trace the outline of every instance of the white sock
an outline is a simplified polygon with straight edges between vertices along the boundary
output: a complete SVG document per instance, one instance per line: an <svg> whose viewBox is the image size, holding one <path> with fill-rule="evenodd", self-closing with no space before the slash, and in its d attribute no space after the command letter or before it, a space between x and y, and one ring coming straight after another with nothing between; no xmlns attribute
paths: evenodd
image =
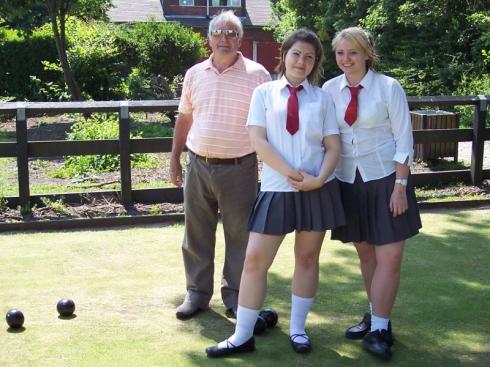
<svg viewBox="0 0 490 367"><path fill-rule="evenodd" d="M373 311L372 308L372 302L369 302L370 315L371 313L371 316Z"/></svg>
<svg viewBox="0 0 490 367"><path fill-rule="evenodd" d="M305 324L308 313L313 303L314 298L305 298L297 296L292 293L291 302L291 309L290 332L290 336L297 334L305 334ZM302 337L297 337L293 340L298 343L304 343L308 341L308 338Z"/></svg>
<svg viewBox="0 0 490 367"><path fill-rule="evenodd" d="M234 334L227 340L235 346L239 346L246 342L253 336L254 328L257 318L259 314L260 310L251 309L238 305L237 310L237 319ZM219 343L217 347L223 348L227 347L227 342L226 340Z"/></svg>
<svg viewBox="0 0 490 367"><path fill-rule="evenodd" d="M387 330L388 328L389 319L383 318L376 316L373 314L371 318L371 330L369 331L383 330Z"/></svg>

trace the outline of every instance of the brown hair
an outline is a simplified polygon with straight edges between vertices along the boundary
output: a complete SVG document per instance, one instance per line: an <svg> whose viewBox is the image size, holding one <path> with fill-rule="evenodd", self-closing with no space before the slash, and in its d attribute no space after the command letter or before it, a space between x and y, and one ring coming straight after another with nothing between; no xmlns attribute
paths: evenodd
<svg viewBox="0 0 490 367"><path fill-rule="evenodd" d="M341 39L346 39L353 43L357 47L363 51L368 57L366 64L367 69L373 69L374 65L379 61L379 57L375 48L375 44L373 36L370 33L359 27L349 27L337 33L332 41L332 47L335 52L337 46Z"/></svg>
<svg viewBox="0 0 490 367"><path fill-rule="evenodd" d="M275 70L280 76L284 75L286 70L285 63L285 58L287 53L297 41L304 42L312 45L315 50L315 63L311 72L307 78L309 82L313 84L318 81L321 71L321 63L324 58L323 48L320 40L316 34L312 31L307 29L299 29L289 34L283 42L280 48L280 60Z"/></svg>

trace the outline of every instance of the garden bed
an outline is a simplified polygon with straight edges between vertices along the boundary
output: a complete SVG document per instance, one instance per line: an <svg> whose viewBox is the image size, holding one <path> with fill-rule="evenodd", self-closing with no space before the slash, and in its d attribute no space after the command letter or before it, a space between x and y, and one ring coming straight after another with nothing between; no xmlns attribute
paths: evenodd
<svg viewBox="0 0 490 367"><path fill-rule="evenodd" d="M0 202L0 223L76 219L123 217L128 216L151 216L183 213L183 204L172 204L168 203L148 204L135 203L132 207L125 207L115 198L91 198L88 194L84 204L65 203L63 200L53 201L46 200L44 205L35 206L30 214L21 214L19 210L8 208ZM106 172L89 175L81 178L67 178L53 177L53 172L63 169L64 163L62 157L54 157L47 159L30 159L29 167L31 194L46 194L70 192L84 192L102 190L119 190L119 172ZM470 186L458 183L449 186L425 187L416 188L419 202L438 202L490 200L490 181L486 180L479 186ZM155 154L158 163L153 168L132 168L132 188L171 187L169 175L169 153ZM58 117L29 118L28 123L28 132L29 140L63 140L70 130L73 119ZM468 167L472 146L468 143L459 143L459 155L461 162L452 162L448 160L440 160L428 162L416 162L412 168L412 172L423 172L447 169L463 169ZM17 171L15 159L0 159L0 168L3 172L0 184L0 196L17 196ZM15 120L0 123L0 138L5 141L15 139ZM490 166L490 142L485 143L485 165ZM146 115L148 124L161 124L155 115Z"/></svg>

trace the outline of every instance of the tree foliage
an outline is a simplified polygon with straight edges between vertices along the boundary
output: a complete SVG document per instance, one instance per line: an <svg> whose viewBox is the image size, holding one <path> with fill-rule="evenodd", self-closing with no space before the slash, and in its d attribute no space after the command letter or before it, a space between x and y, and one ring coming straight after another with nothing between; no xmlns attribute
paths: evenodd
<svg viewBox="0 0 490 367"><path fill-rule="evenodd" d="M197 33L191 31L176 23L166 22L157 22L154 20L148 20L150 21L137 23L129 27L124 28L118 35L117 42L118 47L128 60L131 67L136 67L144 71L148 74L163 74L168 77L173 77L179 74L182 74L185 69L201 57L205 56L205 51L202 37Z"/></svg>
<svg viewBox="0 0 490 367"><path fill-rule="evenodd" d="M200 58L206 54L203 38L198 34L175 23L164 23L152 22L135 26L119 25L102 21L84 21L70 16L66 23L66 35L68 60L85 99L104 100L138 99L170 99L178 95L179 84L185 71ZM53 39L53 31L50 23L34 29L30 37L10 29L0 28L0 95L7 99L41 101L51 101L70 100L70 95L63 80L63 71L56 56L57 52ZM19 64L19 59L26 60Z"/></svg>
<svg viewBox="0 0 490 367"><path fill-rule="evenodd" d="M369 30L375 37L382 62L379 69L400 79L409 94L421 95L442 94L450 94L457 89L463 75L489 75L490 65L484 59L490 51L490 2L482 0L315 0L306 2L301 0L272 0L275 17L273 28L278 39L290 30L300 27L306 27L316 30L325 43L327 52L326 73L325 78L338 74L330 47L331 40L336 32L346 27L360 25ZM490 90L481 92L489 94Z"/></svg>
<svg viewBox="0 0 490 367"><path fill-rule="evenodd" d="M64 78L73 100L82 100L82 96L67 57L66 28L66 22L68 15L77 16L83 19L92 18L105 18L107 10L111 7L111 0L0 0L0 17L4 23L10 27L24 32L28 34L32 33L33 29L43 23L48 22L51 24L54 38L61 66L63 70Z"/></svg>

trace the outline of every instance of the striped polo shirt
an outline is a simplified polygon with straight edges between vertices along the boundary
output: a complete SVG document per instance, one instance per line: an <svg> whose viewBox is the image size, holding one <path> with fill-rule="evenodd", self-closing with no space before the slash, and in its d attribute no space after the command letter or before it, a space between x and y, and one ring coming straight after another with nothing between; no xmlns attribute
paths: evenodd
<svg viewBox="0 0 490 367"><path fill-rule="evenodd" d="M237 158L251 153L255 150L251 146L246 128L246 124L251 97L255 87L271 79L269 74L265 68L259 64L246 58L239 51L237 60L234 64L221 73L211 64L212 55L206 60L191 67L185 74L181 98L178 111L184 114L192 114L193 122L186 141L187 148L199 155L216 158Z"/></svg>

